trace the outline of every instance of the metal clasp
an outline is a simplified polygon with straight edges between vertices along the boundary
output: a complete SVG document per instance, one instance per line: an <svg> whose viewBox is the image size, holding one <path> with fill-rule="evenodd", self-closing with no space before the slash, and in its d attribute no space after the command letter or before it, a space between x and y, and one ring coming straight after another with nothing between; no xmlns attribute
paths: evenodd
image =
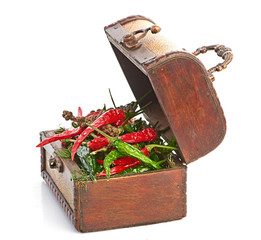
<svg viewBox="0 0 261 240"><path fill-rule="evenodd" d="M125 47L133 50L139 48L142 44L143 43L139 41L146 36L149 31L153 34L159 33L161 30L162 29L158 26L154 25L152 26L147 28L134 31L131 33L130 34L126 34L123 38L121 42ZM138 34L140 34L139 36L135 36Z"/></svg>
<svg viewBox="0 0 261 240"><path fill-rule="evenodd" d="M53 169L57 168L58 172L63 172L63 166L62 161L58 158L60 157L54 156L56 157L51 156L49 160L49 165L51 169Z"/></svg>

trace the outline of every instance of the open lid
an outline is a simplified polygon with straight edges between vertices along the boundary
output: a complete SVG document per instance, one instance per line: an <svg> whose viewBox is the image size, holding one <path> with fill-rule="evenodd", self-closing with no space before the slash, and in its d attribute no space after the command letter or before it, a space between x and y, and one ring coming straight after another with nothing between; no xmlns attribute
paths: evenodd
<svg viewBox="0 0 261 240"><path fill-rule="evenodd" d="M176 46L159 34L160 28L154 25L154 22L140 15L128 17L105 27L105 31L121 67L127 79L131 89L136 99L140 98L151 89L151 93L140 103L141 107L152 100L152 104L147 107L144 114L145 118L153 124L159 121L161 129L170 125L170 130L166 132L164 137L170 139L173 134L176 139L180 149L179 155L187 164L205 155L217 147L222 141L225 135L226 129L226 124L224 115L211 81L213 78L211 71L207 71L202 63L195 56ZM232 51L226 47L225 56ZM231 59L227 60L222 56L228 63L233 59L230 54ZM200 49L198 53L204 51Z"/></svg>

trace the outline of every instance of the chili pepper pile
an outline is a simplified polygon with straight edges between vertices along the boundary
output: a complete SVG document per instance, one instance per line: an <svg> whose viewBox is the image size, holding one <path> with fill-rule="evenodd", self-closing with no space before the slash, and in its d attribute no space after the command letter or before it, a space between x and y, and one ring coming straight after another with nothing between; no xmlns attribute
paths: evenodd
<svg viewBox="0 0 261 240"><path fill-rule="evenodd" d="M42 147L47 144L57 141L61 141L62 145L62 150L56 153L59 157L70 158L78 164L81 171L78 175L87 177L86 180L91 180L96 181L96 178L105 176L109 180L110 176L115 174L138 173L153 170L157 170L165 167L168 156L172 151L178 149L174 136L168 143L161 138L162 130L156 130L155 126L149 125L146 121L141 118L137 119L135 118L138 114L142 113L145 106L137 110L139 101L130 103L124 106L116 107L113 100L114 108L106 109L105 104L103 109L93 111L87 115L83 116L81 107L78 108L78 113L76 117L69 111L63 111L63 116L67 121L72 120L72 126L69 130L61 129L54 135L42 141L36 147Z"/></svg>

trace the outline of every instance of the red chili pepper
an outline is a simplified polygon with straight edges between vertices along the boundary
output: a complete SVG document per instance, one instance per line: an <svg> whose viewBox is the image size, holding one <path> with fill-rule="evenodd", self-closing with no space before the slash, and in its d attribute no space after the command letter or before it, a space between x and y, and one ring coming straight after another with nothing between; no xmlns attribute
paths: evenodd
<svg viewBox="0 0 261 240"><path fill-rule="evenodd" d="M126 120L123 119L122 121L121 119L117 121L113 124L117 127L121 126L124 122ZM127 123L126 122L126 124L127 124Z"/></svg>
<svg viewBox="0 0 261 240"><path fill-rule="evenodd" d="M81 107L78 107L78 117L82 117L82 111Z"/></svg>
<svg viewBox="0 0 261 240"><path fill-rule="evenodd" d="M99 128L108 124L114 123L118 120L121 119L125 119L125 113L123 110L117 109L112 109L104 113L92 123L92 126ZM90 133L91 133L95 130L93 128L89 127L87 127L80 135L77 139L73 146L71 153L71 157L73 161L74 159L74 155L76 154L77 150L86 137L88 137Z"/></svg>
<svg viewBox="0 0 261 240"><path fill-rule="evenodd" d="M68 143L64 143L61 139L60 142L61 140L61 145L64 146L68 146L70 144Z"/></svg>
<svg viewBox="0 0 261 240"><path fill-rule="evenodd" d="M127 143L137 143L147 141L155 141L157 138L157 132L152 128L146 128L148 129L144 129L144 130L132 133L128 133L121 136L120 137L121 140Z"/></svg>
<svg viewBox="0 0 261 240"><path fill-rule="evenodd" d="M144 154L149 157L149 153L150 151L145 147L141 149L141 152Z"/></svg>
<svg viewBox="0 0 261 240"><path fill-rule="evenodd" d="M98 163L103 165L104 160L101 160L97 159L97 161Z"/></svg>
<svg viewBox="0 0 261 240"><path fill-rule="evenodd" d="M157 132L152 128L148 128L141 131L133 133L128 133L121 136L120 137L121 140L128 143L137 143L147 141L153 141L157 139ZM97 150L108 145L109 143L109 141L104 137L99 137L86 144L93 150Z"/></svg>
<svg viewBox="0 0 261 240"><path fill-rule="evenodd" d="M138 161L141 163L142 162L134 158L127 156L126 157L120 158L114 161L113 160L113 164L118 165L124 165L132 163ZM145 147L141 149L141 152L147 156L149 157L149 150Z"/></svg>
<svg viewBox="0 0 261 240"><path fill-rule="evenodd" d="M115 122L114 125L114 126L119 127L126 121L123 120L119 120ZM131 118L130 120L126 122L124 126L128 124L128 123L133 124L135 122L135 118Z"/></svg>
<svg viewBox="0 0 261 240"><path fill-rule="evenodd" d="M103 135L99 134L101 133L96 133L96 136L100 138L103 138Z"/></svg>
<svg viewBox="0 0 261 240"><path fill-rule="evenodd" d="M123 165L130 164L137 161L137 159L127 156L126 157L120 158L116 160L113 161L113 164L116 165Z"/></svg>
<svg viewBox="0 0 261 240"><path fill-rule="evenodd" d="M99 115L100 111L95 111L97 112L92 112L85 116L86 117L92 116L96 116L97 117Z"/></svg>
<svg viewBox="0 0 261 240"><path fill-rule="evenodd" d="M78 112L77 117L82 117L82 111L81 107L78 107ZM74 119L73 122L77 123L76 119L75 121Z"/></svg>
<svg viewBox="0 0 261 240"><path fill-rule="evenodd" d="M75 128L71 129L73 130L69 130L62 132L62 133L51 136L48 138L47 138L37 145L36 147L41 147L47 144L55 141L74 137L82 133L84 129L85 128L79 127Z"/></svg>
<svg viewBox="0 0 261 240"><path fill-rule="evenodd" d="M91 150L95 151L96 150L101 149L103 147L107 146L109 144L109 140L107 138L103 137L99 138L96 138L92 140L87 143L87 146L91 148Z"/></svg>
<svg viewBox="0 0 261 240"><path fill-rule="evenodd" d="M109 143L108 139L104 137L100 134L97 134L97 136L101 136L103 137L99 137L92 140L87 143L87 144L91 149L92 150L94 151L99 149L108 145Z"/></svg>
<svg viewBox="0 0 261 240"><path fill-rule="evenodd" d="M116 160L113 161L113 164L116 165L124 165L134 163L134 162L139 161L141 163L140 161L134 158L127 156L126 157L120 158ZM145 154L145 155L149 157L149 151L145 146L142 150L141 148L141 152ZM101 164L103 164L104 160L98 160L97 158L97 162Z"/></svg>
<svg viewBox="0 0 261 240"><path fill-rule="evenodd" d="M121 172L131 167L134 167L140 164L141 162L139 160L135 160L137 161L124 165L119 165L112 168L111 169L110 175L113 175ZM106 171L104 171L102 172L97 174L97 176L106 176Z"/></svg>
<svg viewBox="0 0 261 240"><path fill-rule="evenodd" d="M130 164L137 161L138 160L131 157L127 156L127 157L120 158L114 161L113 162L114 165L123 165ZM101 164L105 163L104 162L104 160L98 160L97 158L97 162Z"/></svg>

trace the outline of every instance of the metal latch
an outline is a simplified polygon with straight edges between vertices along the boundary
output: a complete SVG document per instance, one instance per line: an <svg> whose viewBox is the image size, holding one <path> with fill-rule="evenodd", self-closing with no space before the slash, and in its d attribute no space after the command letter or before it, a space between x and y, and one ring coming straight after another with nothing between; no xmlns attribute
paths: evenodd
<svg viewBox="0 0 261 240"><path fill-rule="evenodd" d="M55 167L58 171L59 172L63 172L63 165L61 159L57 156L51 156L49 160L49 165L51 169L55 169Z"/></svg>
<svg viewBox="0 0 261 240"><path fill-rule="evenodd" d="M135 49L139 48L142 44L142 43L140 40L146 36L149 31L151 31L152 34L156 34L160 32L161 30L161 28L159 26L155 25L152 26L147 28L134 31L132 33L128 34L125 35L122 40L121 43L122 44L127 48L131 49ZM138 34L140 34L139 36L135 36Z"/></svg>

